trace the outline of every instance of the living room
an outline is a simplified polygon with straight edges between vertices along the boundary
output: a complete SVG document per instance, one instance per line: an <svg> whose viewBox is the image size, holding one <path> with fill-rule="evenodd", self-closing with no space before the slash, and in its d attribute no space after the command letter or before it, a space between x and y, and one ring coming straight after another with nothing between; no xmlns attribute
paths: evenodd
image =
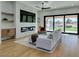
<svg viewBox="0 0 79 59"><path fill-rule="evenodd" d="M8 57L13 57L17 56L22 57L20 56L29 57L79 57L79 35L79 19L79 1L0 1L0 33L0 56L3 57L7 56Z"/></svg>

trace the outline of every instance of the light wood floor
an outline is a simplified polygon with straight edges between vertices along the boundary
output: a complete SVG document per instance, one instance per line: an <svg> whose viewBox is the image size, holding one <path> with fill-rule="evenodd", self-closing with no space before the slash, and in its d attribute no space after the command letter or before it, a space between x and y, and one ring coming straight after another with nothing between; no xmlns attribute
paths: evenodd
<svg viewBox="0 0 79 59"><path fill-rule="evenodd" d="M16 57L14 56L21 57L58 57L56 56L61 57L65 57L63 56L67 57L65 56L70 57L75 57L79 56L79 37L76 35L63 35L62 41L60 45L58 46L54 52L50 54L50 53L43 52L38 50L34 49L21 45L14 42L15 40L16 39L12 39L3 41L1 45L0 46L0 56L3 57L1 56L12 57Z"/></svg>

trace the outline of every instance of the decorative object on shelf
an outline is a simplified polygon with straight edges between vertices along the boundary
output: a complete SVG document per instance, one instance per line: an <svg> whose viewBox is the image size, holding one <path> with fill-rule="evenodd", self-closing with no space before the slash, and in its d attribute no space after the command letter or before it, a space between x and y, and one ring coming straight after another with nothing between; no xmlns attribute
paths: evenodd
<svg viewBox="0 0 79 59"><path fill-rule="evenodd" d="M14 22L14 14L13 13L1 12L2 17L2 21L7 22Z"/></svg>
<svg viewBox="0 0 79 59"><path fill-rule="evenodd" d="M3 18L2 20L7 21L8 19L7 18Z"/></svg>

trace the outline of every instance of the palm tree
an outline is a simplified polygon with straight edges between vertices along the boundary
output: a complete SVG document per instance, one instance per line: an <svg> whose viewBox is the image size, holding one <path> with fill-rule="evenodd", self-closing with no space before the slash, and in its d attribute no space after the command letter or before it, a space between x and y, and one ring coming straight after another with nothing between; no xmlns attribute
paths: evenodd
<svg viewBox="0 0 79 59"><path fill-rule="evenodd" d="M68 18L66 22L67 24L71 24L72 22L72 20Z"/></svg>

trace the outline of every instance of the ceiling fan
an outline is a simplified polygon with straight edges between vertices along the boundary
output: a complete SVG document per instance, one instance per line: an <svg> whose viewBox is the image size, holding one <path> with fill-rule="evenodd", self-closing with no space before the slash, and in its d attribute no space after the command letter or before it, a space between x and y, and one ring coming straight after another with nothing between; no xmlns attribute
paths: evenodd
<svg viewBox="0 0 79 59"><path fill-rule="evenodd" d="M37 8L41 8L43 10L52 8L50 7L46 7L46 6L48 3L48 1L42 1L41 5L43 6L39 7L41 6L36 6Z"/></svg>

